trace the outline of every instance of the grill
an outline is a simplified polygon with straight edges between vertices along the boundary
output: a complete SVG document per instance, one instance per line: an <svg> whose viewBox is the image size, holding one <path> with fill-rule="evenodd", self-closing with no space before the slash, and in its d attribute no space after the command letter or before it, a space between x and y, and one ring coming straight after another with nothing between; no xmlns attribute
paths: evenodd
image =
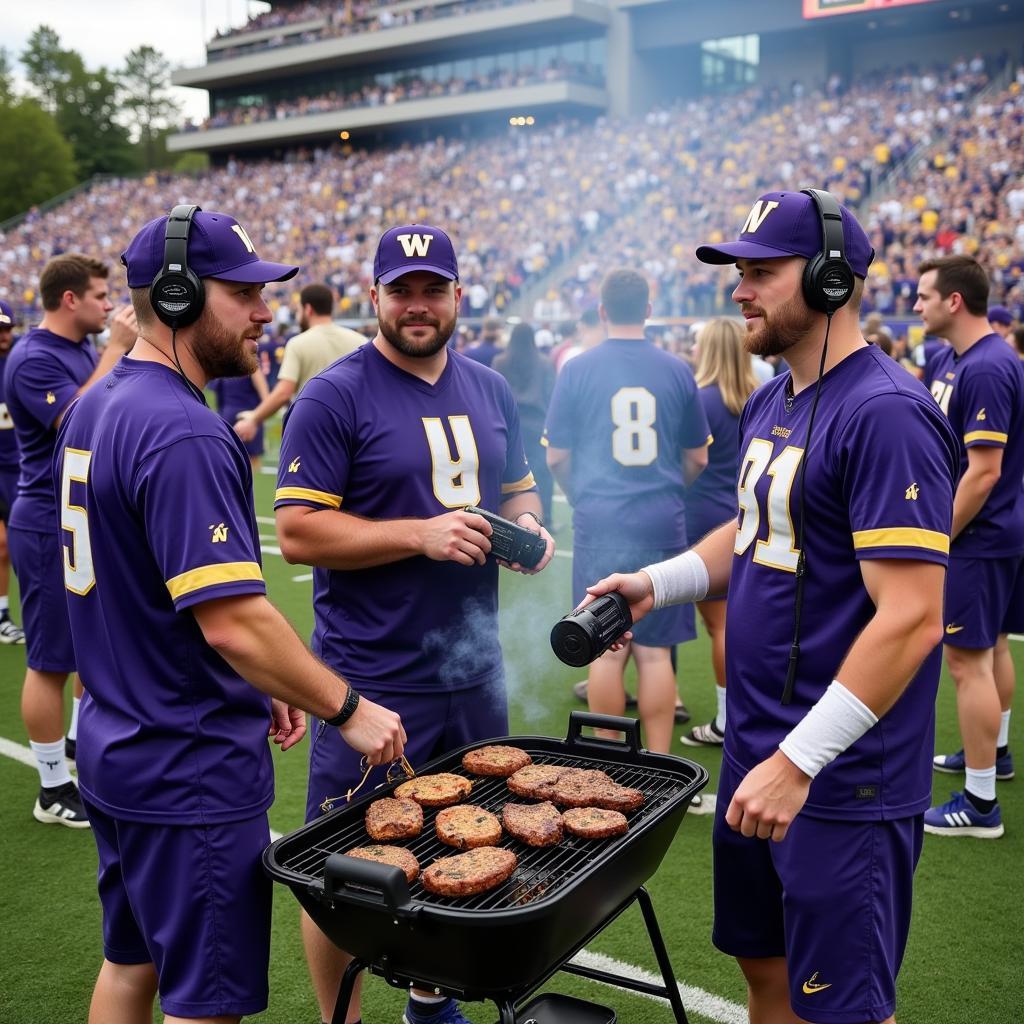
<svg viewBox="0 0 1024 1024"><path fill-rule="evenodd" d="M517 853L519 865L510 879L495 889L469 898L448 898L429 893L417 881L409 885L398 868L342 856L346 850L372 842L362 822L369 802L391 793L395 784L387 785L277 840L264 853L264 867L273 879L289 886L315 923L335 944L357 958L343 984L335 1019L342 1022L356 970L367 967L393 984L434 988L462 999L491 999L500 1006L502 1024L515 1022L514 1006L560 969L670 999L678 1022L686 1019L644 882L658 869L693 796L708 783L707 771L692 761L642 750L637 721L573 712L565 740L530 736L486 742L518 746L531 754L533 763L604 770L618 783L644 791L645 806L627 815L630 829L622 836L597 842L568 836L556 847L531 848L505 834L499 845ZM639 901L666 985L665 989L568 963L573 955L635 901ZM461 767L462 756L481 742L447 754L419 770L421 774L445 771L469 777L475 785L467 801L499 814L506 801L528 802L509 793L505 779L473 777ZM424 829L419 839L404 843L425 869L435 858L458 853L435 838L435 810L424 809ZM625 732L625 742L584 736L582 730L591 726Z"/></svg>

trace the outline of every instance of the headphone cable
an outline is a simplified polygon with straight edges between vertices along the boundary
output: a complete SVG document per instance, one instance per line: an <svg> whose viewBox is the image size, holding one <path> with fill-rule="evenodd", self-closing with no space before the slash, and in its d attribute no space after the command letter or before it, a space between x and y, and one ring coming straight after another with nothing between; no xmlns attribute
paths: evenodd
<svg viewBox="0 0 1024 1024"><path fill-rule="evenodd" d="M788 706L792 700L800 651L800 635L805 578L807 569L804 544L805 526L805 490L806 468L812 431L822 387L830 327L833 313L828 311L825 333L814 396L811 405L803 449L803 456L799 469L800 476L797 503L797 545L798 555L796 571L796 586L794 616L794 634L790 651L786 678L781 703Z"/></svg>
<svg viewBox="0 0 1024 1024"><path fill-rule="evenodd" d="M196 385L190 379L185 372L178 356L176 346L176 338L177 328L172 327L172 353L173 359L181 375L189 388L204 405L208 405L204 392Z"/></svg>

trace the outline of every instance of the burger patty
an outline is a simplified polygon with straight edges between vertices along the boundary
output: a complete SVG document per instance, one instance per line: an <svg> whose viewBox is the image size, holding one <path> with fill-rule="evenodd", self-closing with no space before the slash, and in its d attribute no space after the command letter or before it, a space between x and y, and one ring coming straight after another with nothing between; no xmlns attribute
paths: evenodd
<svg viewBox="0 0 1024 1024"><path fill-rule="evenodd" d="M602 839L623 834L627 831L628 825L627 820L623 814L617 811L593 807L579 807L566 810L562 816L565 829L575 836L590 839Z"/></svg>
<svg viewBox="0 0 1024 1024"><path fill-rule="evenodd" d="M542 847L556 845L563 838L563 828L562 815L551 802L530 805L506 803L502 812L502 822L506 831L515 838L531 846Z"/></svg>
<svg viewBox="0 0 1024 1024"><path fill-rule="evenodd" d="M385 845L369 845L347 851L346 856L387 864L397 867L403 871L408 883L413 883L420 873L420 866L416 857L409 851L401 847Z"/></svg>
<svg viewBox="0 0 1024 1024"><path fill-rule="evenodd" d="M525 751L514 746L488 745L466 753L462 760L463 767L474 774L485 776L508 777L531 763L533 758Z"/></svg>
<svg viewBox="0 0 1024 1024"><path fill-rule="evenodd" d="M400 799L412 799L424 807L445 807L456 804L467 797L471 792L472 784L469 780L461 776L449 773L439 773L434 775L418 776L398 786L394 792L394 796Z"/></svg>
<svg viewBox="0 0 1024 1024"><path fill-rule="evenodd" d="M474 895L491 890L507 880L515 870L518 862L516 855L511 851L494 847L486 847L435 860L423 873L420 880L425 889L434 894L453 897Z"/></svg>
<svg viewBox="0 0 1024 1024"><path fill-rule="evenodd" d="M371 803L365 816L365 827L371 838L380 842L398 839L410 839L419 836L423 826L423 809L416 801L409 799L382 798Z"/></svg>
<svg viewBox="0 0 1024 1024"><path fill-rule="evenodd" d="M557 782L563 776L574 769L550 765L534 765L524 767L508 778L507 783L509 790L514 794L521 797L540 799L549 799Z"/></svg>
<svg viewBox="0 0 1024 1024"><path fill-rule="evenodd" d="M551 799L556 803L570 807L596 807L625 812L635 810L642 806L645 799L641 791L618 785L605 772L595 771L577 771L572 774L561 777L556 783L551 794Z"/></svg>
<svg viewBox="0 0 1024 1024"><path fill-rule="evenodd" d="M501 824L496 816L483 808L473 805L461 804L440 810L437 814L435 824L436 833L441 842L459 849L470 849L497 845L502 835Z"/></svg>

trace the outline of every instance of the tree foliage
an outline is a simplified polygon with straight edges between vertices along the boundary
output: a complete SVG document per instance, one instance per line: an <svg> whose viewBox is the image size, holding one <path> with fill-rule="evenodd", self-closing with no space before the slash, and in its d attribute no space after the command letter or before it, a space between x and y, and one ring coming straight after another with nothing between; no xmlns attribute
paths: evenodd
<svg viewBox="0 0 1024 1024"><path fill-rule="evenodd" d="M144 154L146 167L154 167L158 159L158 142L162 129L180 116L180 108L167 91L170 80L170 63L158 51L147 45L142 45L128 53L123 71L119 75L121 90L121 107L136 129Z"/></svg>
<svg viewBox="0 0 1024 1024"><path fill-rule="evenodd" d="M0 149L0 219L6 219L72 187L78 178L72 148L62 135L53 116L47 112L34 100L22 99L16 102L0 103L0 122L4 127L4 144Z"/></svg>

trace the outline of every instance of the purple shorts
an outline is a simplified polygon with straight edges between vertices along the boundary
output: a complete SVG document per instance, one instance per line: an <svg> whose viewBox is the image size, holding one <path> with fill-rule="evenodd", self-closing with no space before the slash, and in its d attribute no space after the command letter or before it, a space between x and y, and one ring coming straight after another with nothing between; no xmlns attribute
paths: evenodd
<svg viewBox="0 0 1024 1024"><path fill-rule="evenodd" d="M185 1018L258 1013L267 1008L271 912L271 883L262 870L260 856L270 841L267 815L215 826L165 826L115 819L87 802L86 807L99 855L98 886L103 915L104 958L115 964L154 964L159 980L160 1005L164 1013Z"/></svg>
<svg viewBox="0 0 1024 1024"><path fill-rule="evenodd" d="M261 422L252 441L243 442L246 452L252 457L258 457L263 455L265 451L264 438L264 426ZM232 428L239 412L246 411L244 407L225 407L221 412L221 416Z"/></svg>
<svg viewBox="0 0 1024 1024"><path fill-rule="evenodd" d="M942 641L950 646L972 649L985 649L994 647L1000 633L1017 630L1008 625L1012 618L1020 619L1020 614L1014 614L1014 597L1024 561L1019 555L1006 558L970 558L950 557L946 580L944 610L945 633Z"/></svg>
<svg viewBox="0 0 1024 1024"><path fill-rule="evenodd" d="M508 734L507 696L502 678L498 675L488 683L462 690L416 693L375 690L362 686L358 687L361 695L400 714L407 737L405 756L416 771L433 759L464 745ZM344 805L346 792L360 783L363 773L359 766L361 755L344 742L338 729L313 721L309 781L307 794L306 821L311 821L320 816L323 801L333 799L334 808ZM363 795L386 782L386 766L375 768L358 794Z"/></svg>
<svg viewBox="0 0 1024 1024"><path fill-rule="evenodd" d="M8 543L11 561L19 583L23 626L26 637L26 663L29 668L42 672L67 673L76 671L76 662L71 633L64 580L62 547L56 532L43 533L8 527Z"/></svg>
<svg viewBox="0 0 1024 1024"><path fill-rule="evenodd" d="M573 599L575 608L583 600L588 586L613 573L631 573L644 566L679 555L679 550L649 549L635 549L621 553L613 550L573 547ZM648 614L632 629L634 642L646 647L668 647L697 638L693 604L682 604L668 607Z"/></svg>
<svg viewBox="0 0 1024 1024"><path fill-rule="evenodd" d="M18 467L0 467L0 519L5 525L9 519L10 511L16 496L19 472Z"/></svg>
<svg viewBox="0 0 1024 1024"><path fill-rule="evenodd" d="M896 981L910 929L913 875L922 847L923 815L884 821L847 821L798 815L782 843L743 837L725 823L725 812L742 775L723 757L713 836L714 858L714 946L738 958L786 957L793 1013L812 1024L855 1024L883 1020L895 1012Z"/></svg>
<svg viewBox="0 0 1024 1024"><path fill-rule="evenodd" d="M1021 563L1016 576L1000 632L1019 634L1024 633L1024 558Z"/></svg>

